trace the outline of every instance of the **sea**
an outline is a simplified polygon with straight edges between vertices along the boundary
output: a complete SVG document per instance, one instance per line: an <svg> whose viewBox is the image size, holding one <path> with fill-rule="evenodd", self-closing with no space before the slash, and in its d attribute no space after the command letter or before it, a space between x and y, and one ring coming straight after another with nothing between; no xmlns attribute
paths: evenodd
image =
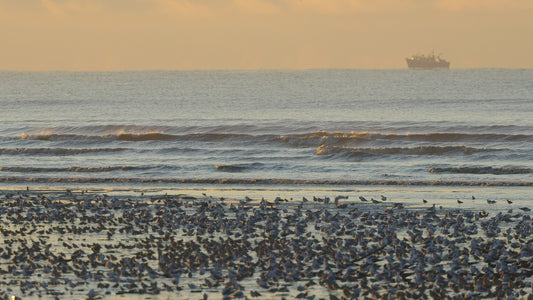
<svg viewBox="0 0 533 300"><path fill-rule="evenodd" d="M69 72L0 72L0 188L5 189L45 189L100 190L108 192L184 193L198 195L208 193L237 197L250 196L261 197L317 195L377 196L384 194L397 201L420 203L424 198L455 206L456 200L479 199L478 206L486 205L485 199L501 201L510 200L522 205L533 202L533 69L375 70L329 69L323 70Z"/></svg>

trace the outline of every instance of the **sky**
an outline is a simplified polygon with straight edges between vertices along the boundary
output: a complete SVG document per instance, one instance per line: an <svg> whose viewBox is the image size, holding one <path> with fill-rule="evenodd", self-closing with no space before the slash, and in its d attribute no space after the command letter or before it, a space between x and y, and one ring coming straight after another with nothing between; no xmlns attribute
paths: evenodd
<svg viewBox="0 0 533 300"><path fill-rule="evenodd" d="M434 51L451 62L451 68L533 68L533 0L0 0L0 70L25 71L60 70L87 71L129 70L296 69L335 68L379 69L406 68L405 58L414 54Z"/></svg>

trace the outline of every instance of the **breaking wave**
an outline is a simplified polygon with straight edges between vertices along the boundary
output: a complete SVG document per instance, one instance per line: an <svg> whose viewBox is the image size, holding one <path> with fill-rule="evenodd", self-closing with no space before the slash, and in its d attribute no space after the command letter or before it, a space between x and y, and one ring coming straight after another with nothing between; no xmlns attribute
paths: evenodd
<svg viewBox="0 0 533 300"><path fill-rule="evenodd" d="M352 143L371 143L377 141L383 141L388 143L395 142L426 142L430 143L443 142L465 143L472 142L507 142L511 141L516 142L533 142L533 135L527 135L521 134L517 135L509 134L486 134L464 133L436 133L414 134L392 134L361 132L353 133L336 132L330 133L323 131L296 135L289 135L279 136L278 139L292 146L300 146L317 147L321 145L348 145Z"/></svg>
<svg viewBox="0 0 533 300"><path fill-rule="evenodd" d="M369 132L353 132L349 133L341 132L334 132L330 133L323 131L312 132L311 133L282 135L262 134L254 135L242 133L220 132L221 133L201 132L182 134L172 134L160 132L131 133L125 132L121 132L110 134L93 135L89 134L57 133L21 134L18 139L51 141L74 140L95 140L110 141L114 140L123 141L171 141L190 140L213 141L231 139L243 139L249 141L279 141L292 146L297 146L316 147L320 145L334 145L347 144L351 142L366 142L382 140L392 142L396 141L403 142L461 142L465 143L470 142L501 142L518 141L533 142L533 135L493 134L455 133L398 134L371 133Z"/></svg>

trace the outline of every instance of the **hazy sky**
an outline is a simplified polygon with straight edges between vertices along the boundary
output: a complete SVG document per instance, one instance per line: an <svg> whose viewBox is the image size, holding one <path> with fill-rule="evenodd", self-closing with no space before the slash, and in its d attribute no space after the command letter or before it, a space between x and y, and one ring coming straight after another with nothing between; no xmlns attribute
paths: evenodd
<svg viewBox="0 0 533 300"><path fill-rule="evenodd" d="M0 70L114 70L267 69L348 68L406 68L405 57L434 50L450 60L452 68L502 67L513 68L533 68L533 0L0 0Z"/></svg>

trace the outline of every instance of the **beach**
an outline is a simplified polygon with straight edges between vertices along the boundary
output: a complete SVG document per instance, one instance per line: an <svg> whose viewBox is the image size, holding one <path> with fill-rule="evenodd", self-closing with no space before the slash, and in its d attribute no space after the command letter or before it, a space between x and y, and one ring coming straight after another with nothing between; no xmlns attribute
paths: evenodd
<svg viewBox="0 0 533 300"><path fill-rule="evenodd" d="M86 298L93 299L227 299L238 298L259 299L285 298L320 299L423 299L448 298L452 299L505 298L528 299L533 292L533 247L531 211L521 203L510 203L470 196L448 202L420 199L415 202L399 201L388 194L374 194L367 190L329 190L329 194L298 196L299 191L284 191L293 197L287 198L260 191L248 191L250 196L236 197L244 191L212 195L201 189L172 194L163 190L93 191L70 189L27 190L1 190L0 195L0 215L2 242L0 253L1 291L4 298L15 296L24 299ZM254 197L262 193L271 197Z"/></svg>

